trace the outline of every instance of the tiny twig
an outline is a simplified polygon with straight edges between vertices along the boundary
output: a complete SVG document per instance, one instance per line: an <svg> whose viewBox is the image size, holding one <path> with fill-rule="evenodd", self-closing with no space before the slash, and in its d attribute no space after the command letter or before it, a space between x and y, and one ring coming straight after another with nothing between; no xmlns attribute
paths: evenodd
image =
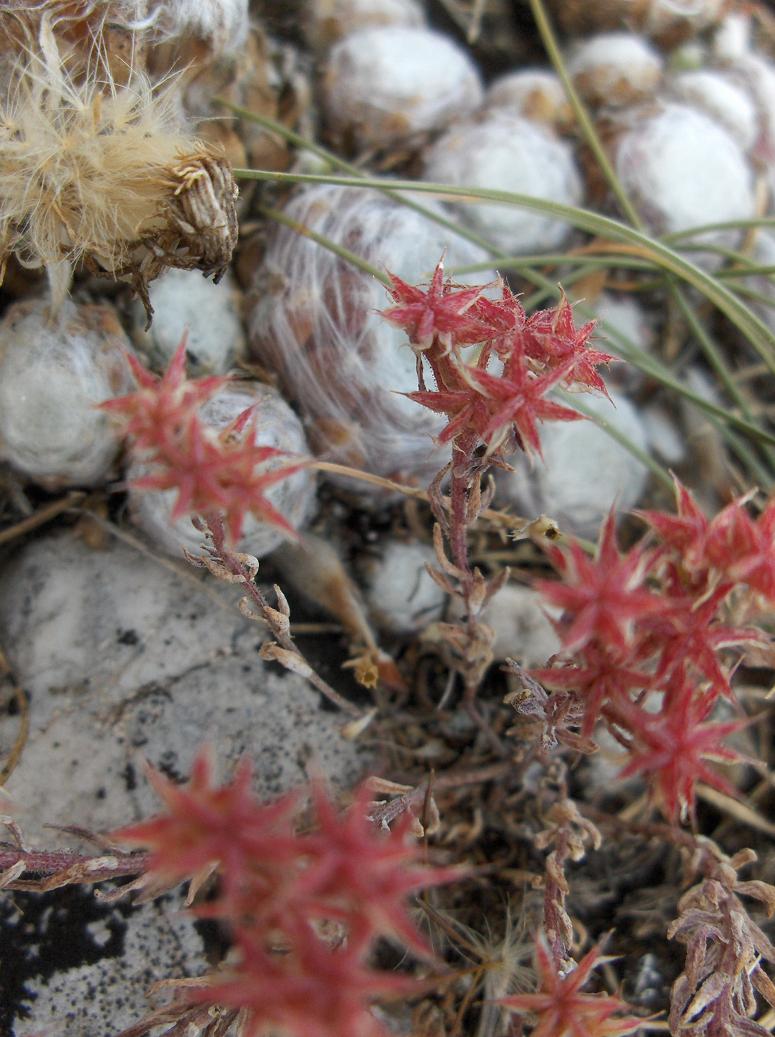
<svg viewBox="0 0 775 1037"><path fill-rule="evenodd" d="M51 521L63 512L83 503L87 495L82 491L72 491L66 495L39 508L31 515L0 531L0 544L7 543L30 532L38 527Z"/></svg>

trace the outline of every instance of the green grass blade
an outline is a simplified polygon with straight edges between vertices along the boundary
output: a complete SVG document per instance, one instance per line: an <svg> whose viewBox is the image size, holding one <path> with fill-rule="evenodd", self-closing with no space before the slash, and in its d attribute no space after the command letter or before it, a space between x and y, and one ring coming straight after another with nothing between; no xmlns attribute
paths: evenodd
<svg viewBox="0 0 775 1037"><path fill-rule="evenodd" d="M552 26L541 0L530 0L531 10L544 47L557 75L560 79L585 141L592 151L602 173L611 188L624 215L634 227L643 230L644 226L640 216L628 196L615 172L586 108L576 90L570 77Z"/></svg>
<svg viewBox="0 0 775 1037"><path fill-rule="evenodd" d="M430 182L322 175L282 173L271 171L234 169L236 178L282 183L333 184L370 189L401 191L430 194L440 200L460 200L490 202L506 205L515 205L563 220L589 233L636 245L664 271L674 274L706 296L749 340L771 371L775 375L775 335L729 289L709 274L661 242L614 219L580 208L517 193L485 188L439 184Z"/></svg>

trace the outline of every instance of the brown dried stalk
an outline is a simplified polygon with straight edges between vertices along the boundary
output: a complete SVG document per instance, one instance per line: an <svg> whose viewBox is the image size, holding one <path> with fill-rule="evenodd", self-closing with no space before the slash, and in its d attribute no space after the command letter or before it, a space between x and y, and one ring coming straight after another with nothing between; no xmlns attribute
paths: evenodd
<svg viewBox="0 0 775 1037"><path fill-rule="evenodd" d="M275 640L264 644L260 651L260 658L275 661L306 679L329 701L358 720L365 720L368 715L341 695L320 676L297 648L290 634L290 608L280 586L274 585L277 607L272 607L256 584L254 579L258 571L258 560L252 556L234 551L228 546L223 521L211 515L207 522L194 520L210 539L204 556L196 556L186 553L187 560L193 565L206 568L220 580L240 584L247 594L240 602L240 610L247 618L263 621L268 627Z"/></svg>
<svg viewBox="0 0 775 1037"><path fill-rule="evenodd" d="M544 910L543 927L553 958L559 969L575 964L571 951L573 940L573 926L566 907L566 901L570 888L564 872L567 862L578 862L585 857L587 844L598 850L602 843L601 833L591 821L583 817L574 801L568 798L564 780L561 784L561 796L549 809L546 816L549 825L534 838L534 844L539 851L552 847L546 861L546 878L544 888Z"/></svg>
<svg viewBox="0 0 775 1037"><path fill-rule="evenodd" d="M686 962L684 970L672 986L669 1021L671 1032L677 1037L768 1037L770 1031L753 1020L757 1007L754 991L758 991L771 1006L775 1007L775 986L761 967L762 959L775 964L775 947L748 913L739 896L748 896L765 904L769 916L775 911L775 886L758 880L742 881L737 877L739 869L757 859L753 850L744 849L729 858L713 844L703 840L694 855L693 870L704 874L703 879L685 893L679 902L679 915L668 929L667 936L686 945Z"/></svg>
<svg viewBox="0 0 775 1037"><path fill-rule="evenodd" d="M25 850L20 829L9 817L0 820L8 832L10 842L0 844L0 889L39 892L43 893L69 885L98 883L122 877L143 875L147 868L150 855L143 853L128 853L110 848L110 852L97 855L88 855L69 850ZM89 833L78 832L80 836L89 837ZM33 875L37 878L21 878L25 875Z"/></svg>

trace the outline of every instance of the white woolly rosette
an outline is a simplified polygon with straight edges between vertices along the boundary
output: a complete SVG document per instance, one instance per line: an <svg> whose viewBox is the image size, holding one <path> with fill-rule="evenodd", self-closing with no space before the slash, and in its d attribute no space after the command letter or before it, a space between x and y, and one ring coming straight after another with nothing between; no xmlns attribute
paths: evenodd
<svg viewBox="0 0 775 1037"><path fill-rule="evenodd" d="M494 635L491 651L495 660L502 661L508 658L517 658L524 667L543 667L550 657L561 650L561 642L552 625L551 619L559 619L561 612L557 609L549 606L538 592L529 587L509 582L496 593L478 614L477 621L491 627ZM465 608L460 598L451 599L448 619L459 622L465 615Z"/></svg>
<svg viewBox="0 0 775 1037"><path fill-rule="evenodd" d="M582 201L582 184L571 147L545 127L507 111L495 110L481 118L453 125L425 155L423 178L428 181L495 189L522 194L577 207ZM520 207L480 202L449 203L462 220L497 247L511 254L524 254L556 248L565 243L572 231L569 223Z"/></svg>
<svg viewBox="0 0 775 1037"><path fill-rule="evenodd" d="M730 10L721 20L714 30L711 47L714 58L721 63L727 63L735 61L747 55L751 49L752 43L752 28L750 12Z"/></svg>
<svg viewBox="0 0 775 1037"><path fill-rule="evenodd" d="M304 6L303 16L305 37L314 50L324 50L345 36L366 28L377 26L388 27L423 28L426 24L425 12L418 0L310 0Z"/></svg>
<svg viewBox="0 0 775 1037"><path fill-rule="evenodd" d="M249 26L249 0L81 0L77 3L65 3L61 0L0 0L0 18L23 15L32 28L43 19L47 19L61 36L86 37L95 50L105 43L100 40L101 32L114 27L129 31L142 43L163 43L191 38L203 41L213 54L227 54L240 47L245 41Z"/></svg>
<svg viewBox="0 0 775 1037"><path fill-rule="evenodd" d="M249 407L255 407L253 425L255 445L270 447L297 457L309 456L302 426L297 416L275 389L261 382L227 382L199 411L203 424L212 429L214 434L221 432ZM171 555L181 557L184 551L199 553L205 544L205 538L187 515L173 521L171 516L177 497L176 490L158 491L132 487L132 481L153 473L153 466L137 458L126 471L130 517L155 544ZM310 469L302 469L268 488L266 498L287 520L294 529L301 530L311 518L315 503L315 475ZM286 536L280 528L247 515L238 549L258 557L263 557L279 545ZM279 458L263 462L261 469L272 470L287 462Z"/></svg>
<svg viewBox="0 0 775 1037"><path fill-rule="evenodd" d="M576 422L545 422L540 429L543 458L537 458L528 470L520 463L511 474L498 474L498 500L512 504L522 515L533 516L547 514L557 521L563 530L590 538L597 536L602 521L613 506L621 513L637 505L646 486L648 470L618 442L590 419ZM629 438L642 452L648 449L647 437L638 411L626 397L612 392L613 403L604 397L586 393L579 396L580 404Z"/></svg>
<svg viewBox="0 0 775 1037"><path fill-rule="evenodd" d="M646 99L656 91L662 79L663 60L659 52L649 41L634 33L621 32L600 34L578 42L571 48L568 63L568 71L581 95L593 105L619 107Z"/></svg>
<svg viewBox="0 0 775 1037"><path fill-rule="evenodd" d="M329 129L337 137L359 148L383 148L412 142L425 134L442 129L452 121L475 110L482 101L483 89L478 71L468 54L451 39L429 29L375 26L352 33L335 45L328 57L322 81L324 108Z"/></svg>
<svg viewBox="0 0 775 1037"><path fill-rule="evenodd" d="M324 458L389 477L425 485L449 459L449 448L434 447L433 438L443 429L444 419L401 395L418 389L415 357L402 330L382 318L378 312L392 304L382 284L302 234L278 223L272 230L265 256L254 283L248 318L250 345L257 360L280 375L287 395L299 404L314 451ZM448 269L485 260L485 253L422 215L375 191L318 184L297 193L284 209L289 218L411 283L427 281L444 252ZM353 492L372 493L366 485L343 479L338 484ZM495 276L486 271L460 280L484 284ZM423 206L435 207L424 197Z"/></svg>
<svg viewBox="0 0 775 1037"><path fill-rule="evenodd" d="M727 67L731 77L744 88L753 101L756 110L758 123L758 135L755 148L756 156L764 166L770 168L775 160L775 65L763 55L751 52L742 56Z"/></svg>
<svg viewBox="0 0 775 1037"><path fill-rule="evenodd" d="M698 33L716 24L720 19L727 5L726 0L626 0L625 6L637 5L641 9L640 26L644 32L651 36L659 38L670 38L670 34L677 30L686 33Z"/></svg>
<svg viewBox="0 0 775 1037"><path fill-rule="evenodd" d="M187 335L186 347L187 369L192 376L228 373L243 352L245 339L241 318L242 297L235 280L229 270L217 285L203 278L198 271L169 269L149 286L149 297L154 310L154 322L147 328L144 308L137 302L133 308L134 324L132 334L135 345L147 355L153 368L160 372L166 370L181 340L183 333Z"/></svg>
<svg viewBox="0 0 775 1037"><path fill-rule="evenodd" d="M726 130L746 153L750 152L757 140L759 131L759 120L755 103L750 94L726 72L709 69L693 69L677 73L669 82L669 93L680 102L702 111Z"/></svg>
<svg viewBox="0 0 775 1037"><path fill-rule="evenodd" d="M513 71L500 76L493 80L487 89L481 110L487 112L500 109L537 122L557 126L569 124L572 119L572 112L562 83L557 75L550 70L538 68L527 68Z"/></svg>
<svg viewBox="0 0 775 1037"><path fill-rule="evenodd" d="M626 26L642 32L667 46L672 46L716 24L724 14L728 0L550 0L550 5L566 32L584 34L617 29Z"/></svg>
<svg viewBox="0 0 775 1037"><path fill-rule="evenodd" d="M752 308L775 334L775 281L772 275L760 273L745 278L744 282L746 286L754 290L762 298L752 299L750 304ZM775 231L767 227L759 227L756 232L750 257L753 262L763 267L775 267Z"/></svg>
<svg viewBox="0 0 775 1037"><path fill-rule="evenodd" d="M106 0L87 0L82 5L84 12L94 13L107 21L120 24L156 43L172 41L192 37L202 40L216 53L229 53L244 43L249 28L249 0Z"/></svg>
<svg viewBox="0 0 775 1037"><path fill-rule="evenodd" d="M753 171L740 146L729 133L712 118L686 105L667 103L654 110L650 108L630 115L628 126L618 137L615 147L615 167L622 184L654 234L682 231L706 224L754 218L756 212ZM701 241L733 248L739 236L735 230L704 234ZM692 252L693 259L711 268L719 262L717 255Z"/></svg>
<svg viewBox="0 0 775 1037"><path fill-rule="evenodd" d="M79 305L66 299L54 318L45 300L26 300L10 306L0 323L0 457L24 476L51 491L70 486L92 486L107 480L120 447L120 438L106 415L97 410L97 404L131 390L132 381L125 356L130 344L113 310L107 306Z"/></svg>
<svg viewBox="0 0 775 1037"><path fill-rule="evenodd" d="M246 38L249 25L249 0L165 0L158 2L151 1L149 7L154 29L162 39L194 36L206 40L217 52L226 54L241 46Z"/></svg>
<svg viewBox="0 0 775 1037"><path fill-rule="evenodd" d="M591 303L592 315L598 322L595 335L597 348L626 358L629 350L633 348L647 354L654 352L656 337L653 318L640 301L627 294L603 292ZM632 363L612 363L606 378L607 385L631 390L641 385L644 379L642 372Z"/></svg>

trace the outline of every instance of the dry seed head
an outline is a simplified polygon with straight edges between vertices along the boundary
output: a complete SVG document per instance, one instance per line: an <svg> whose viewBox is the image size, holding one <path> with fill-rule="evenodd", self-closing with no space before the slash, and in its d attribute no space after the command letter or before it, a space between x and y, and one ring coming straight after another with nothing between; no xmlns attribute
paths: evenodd
<svg viewBox="0 0 775 1037"><path fill-rule="evenodd" d="M235 186L226 165L183 130L170 80L156 88L143 74L133 71L125 85L118 86L104 66L93 68L84 81L76 80L62 64L54 35L44 21L39 52L26 53L13 70L10 88L0 104L0 265L14 252L24 266L47 268L55 307L67 294L74 265L81 260L108 276L130 280L147 302L145 285L167 266L181 266L218 274L225 267L236 239Z"/></svg>

